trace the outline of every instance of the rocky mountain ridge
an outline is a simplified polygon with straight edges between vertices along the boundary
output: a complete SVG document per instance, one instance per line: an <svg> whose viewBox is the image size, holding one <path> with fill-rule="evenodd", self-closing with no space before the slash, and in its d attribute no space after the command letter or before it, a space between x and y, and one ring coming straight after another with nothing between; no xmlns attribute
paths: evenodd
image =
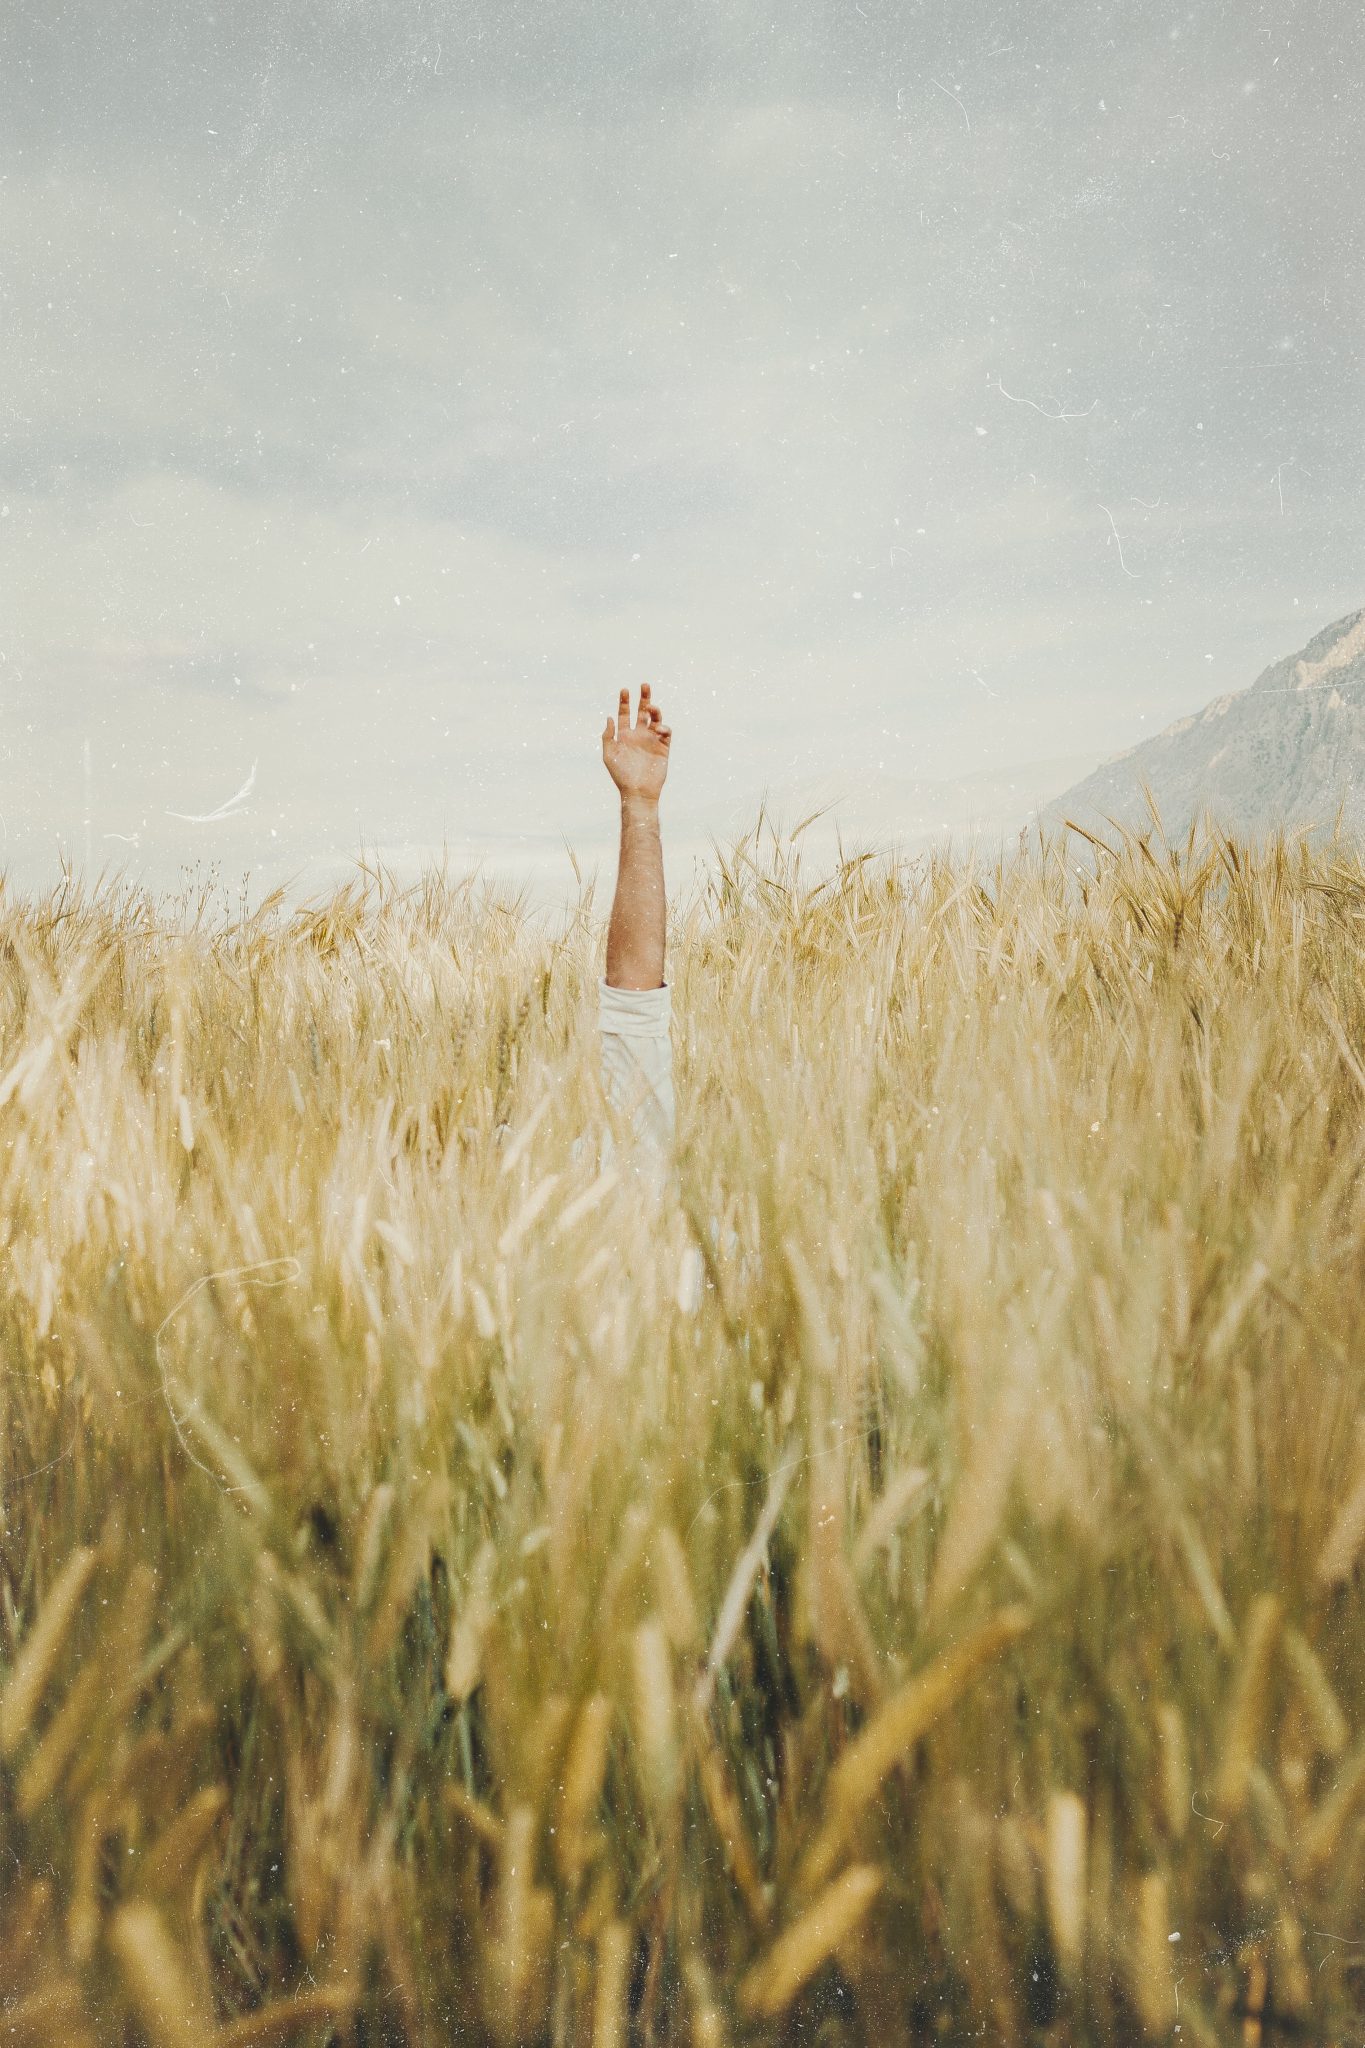
<svg viewBox="0 0 1365 2048"><path fill-rule="evenodd" d="M1043 823L1055 827L1068 817L1092 830L1111 819L1138 826L1151 821L1143 784L1149 785L1168 838L1182 837L1202 813L1240 836L1258 837L1280 826L1306 830L1311 838L1329 833L1339 815L1343 830L1365 835L1365 608L1328 625L1301 650L1270 665L1246 690L1220 695L1199 712L1178 719L1161 732L1105 762L1045 807Z"/></svg>

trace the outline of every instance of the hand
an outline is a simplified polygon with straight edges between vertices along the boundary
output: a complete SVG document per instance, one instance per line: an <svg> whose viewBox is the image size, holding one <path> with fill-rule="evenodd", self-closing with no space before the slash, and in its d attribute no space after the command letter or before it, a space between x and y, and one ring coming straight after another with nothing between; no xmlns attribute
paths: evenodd
<svg viewBox="0 0 1365 2048"><path fill-rule="evenodd" d="M603 760L623 799L636 798L657 801L666 778L672 730L663 723L661 711L651 701L649 684L641 687L636 724L630 725L630 690L621 690L616 722L608 717L602 737Z"/></svg>

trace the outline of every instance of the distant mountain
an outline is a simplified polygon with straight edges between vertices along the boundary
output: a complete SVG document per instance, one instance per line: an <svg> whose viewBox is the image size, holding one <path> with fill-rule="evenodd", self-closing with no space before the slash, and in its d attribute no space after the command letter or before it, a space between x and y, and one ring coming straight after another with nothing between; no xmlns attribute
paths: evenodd
<svg viewBox="0 0 1365 2048"><path fill-rule="evenodd" d="M1168 838L1181 837L1206 809L1215 822L1243 836L1257 837L1280 825L1322 832L1330 829L1340 808L1343 829L1365 833L1365 610L1358 610L1323 630L1300 651L1269 666L1250 688L1216 698L1202 710L1106 762L1044 808L1043 823L1054 828L1067 816L1092 830L1107 817L1138 826L1151 820L1141 784L1149 784Z"/></svg>

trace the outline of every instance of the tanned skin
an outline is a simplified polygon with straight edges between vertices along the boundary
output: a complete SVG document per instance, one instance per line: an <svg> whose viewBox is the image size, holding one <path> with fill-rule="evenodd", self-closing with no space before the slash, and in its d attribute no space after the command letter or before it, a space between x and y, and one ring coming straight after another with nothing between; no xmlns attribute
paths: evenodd
<svg viewBox="0 0 1365 2048"><path fill-rule="evenodd" d="M636 723L631 725L629 690L621 690L617 719L608 718L602 737L603 760L620 796L621 814L618 873L607 938L605 978L609 986L639 992L664 986L666 904L658 801L667 775L671 732L645 683L640 690Z"/></svg>

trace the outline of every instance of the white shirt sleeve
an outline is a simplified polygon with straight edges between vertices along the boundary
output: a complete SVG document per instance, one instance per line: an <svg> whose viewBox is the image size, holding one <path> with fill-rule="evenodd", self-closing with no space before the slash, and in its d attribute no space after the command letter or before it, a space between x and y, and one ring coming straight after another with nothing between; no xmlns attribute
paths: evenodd
<svg viewBox="0 0 1365 2048"><path fill-rule="evenodd" d="M671 988L667 983L655 990L635 991L612 987L603 980L599 983L599 1019L604 1083L609 1102L631 1128L635 1143L637 1169L661 1182L671 1156L675 1126L671 1035ZM608 1127L602 1153L604 1164L614 1156L614 1140Z"/></svg>

